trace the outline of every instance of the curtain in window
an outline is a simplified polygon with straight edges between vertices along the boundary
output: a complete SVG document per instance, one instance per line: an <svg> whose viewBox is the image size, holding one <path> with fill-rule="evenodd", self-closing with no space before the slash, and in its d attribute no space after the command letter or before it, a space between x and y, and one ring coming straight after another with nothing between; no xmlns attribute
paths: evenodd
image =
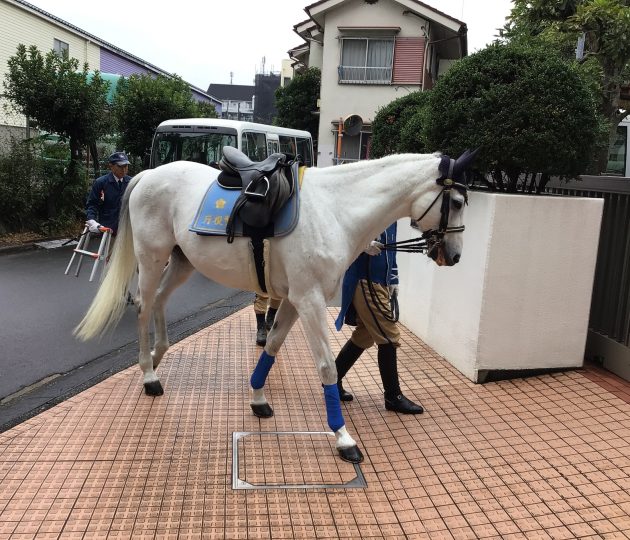
<svg viewBox="0 0 630 540"><path fill-rule="evenodd" d="M342 66L347 67L364 67L366 58L366 47L367 41L363 39L343 39L342 60Z"/></svg>
<svg viewBox="0 0 630 540"><path fill-rule="evenodd" d="M367 62L367 68L366 79L372 81L389 82L391 79L393 56L393 40L380 40L372 39L368 41Z"/></svg>
<svg viewBox="0 0 630 540"><path fill-rule="evenodd" d="M340 80L351 82L391 82L394 46L393 39L366 39L343 39L342 44L342 52L341 65L339 70Z"/></svg>

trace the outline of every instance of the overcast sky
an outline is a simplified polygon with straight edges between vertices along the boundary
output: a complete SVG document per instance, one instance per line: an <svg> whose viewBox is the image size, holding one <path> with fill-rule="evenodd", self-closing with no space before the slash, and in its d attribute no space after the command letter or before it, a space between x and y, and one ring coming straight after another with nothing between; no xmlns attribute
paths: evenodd
<svg viewBox="0 0 630 540"><path fill-rule="evenodd" d="M294 25L307 19L304 7L316 2L299 0L230 0L221 2L204 0L178 0L174 2L141 2L130 0L110 0L96 4L82 0L27 0L32 4L168 72L176 73L189 83L205 90L210 83L253 84L255 74L264 70L280 70L281 59L288 58L287 51L304 42L293 31ZM426 3L468 24L469 52L474 52L493 40L497 28L502 27L512 5L510 0L423 0Z"/></svg>

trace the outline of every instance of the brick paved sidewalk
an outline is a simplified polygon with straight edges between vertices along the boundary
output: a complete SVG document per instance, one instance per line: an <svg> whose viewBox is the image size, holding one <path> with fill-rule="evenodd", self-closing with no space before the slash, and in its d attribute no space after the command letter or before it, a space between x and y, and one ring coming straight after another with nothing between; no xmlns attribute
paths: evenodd
<svg viewBox="0 0 630 540"><path fill-rule="evenodd" d="M270 375L266 394L276 413L272 419L258 420L250 412L248 380L261 349L254 346L254 311L247 308L173 346L159 370L166 394L155 399L143 395L139 368L130 368L0 435L0 540L42 538L165 538L194 539L323 538L454 539L479 538L630 538L630 385L594 368L475 386L403 327L399 364L404 393L426 406L425 415L401 416L384 410L375 351L367 351L347 377L346 387L355 394L355 400L343 406L348 428L367 458L360 468L368 487L327 488L354 480L358 471L335 456L334 437L317 433L328 431L322 391L300 324L292 330ZM349 336L333 331L334 308L329 309L329 322L335 353ZM294 488L290 485L312 485L321 487ZM234 482L251 489L233 489ZM239 459L233 472L233 455Z"/></svg>

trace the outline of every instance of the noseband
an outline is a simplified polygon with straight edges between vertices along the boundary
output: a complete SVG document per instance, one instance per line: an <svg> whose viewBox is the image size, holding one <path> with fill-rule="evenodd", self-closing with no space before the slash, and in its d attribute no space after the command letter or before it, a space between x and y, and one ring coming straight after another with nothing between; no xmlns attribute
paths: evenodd
<svg viewBox="0 0 630 540"><path fill-rule="evenodd" d="M443 177L436 180L437 184L442 186L442 189L433 201L421 216L414 221L419 223L427 214L441 196L442 199L440 211L441 214L438 229L429 229L423 232L422 239L426 240L428 249L427 254L428 255L442 244L445 234L463 232L466 226L449 227L448 224L450 213L451 191L455 189L464 196L465 204L468 204L467 185L459 183L448 177Z"/></svg>
<svg viewBox="0 0 630 540"><path fill-rule="evenodd" d="M439 225L437 229L428 229L419 237L407 240L385 244L383 249L404 252L416 252L425 253L429 255L443 243L445 234L462 232L466 229L464 225L453 227L448 226L450 212L451 192L454 189L464 196L465 204L468 204L468 185L455 181L451 177L454 160L449 160L451 161L448 174L437 179L436 183L443 187L430 205L419 218L412 220L417 223L422 220L441 197L442 199L440 211L441 213Z"/></svg>

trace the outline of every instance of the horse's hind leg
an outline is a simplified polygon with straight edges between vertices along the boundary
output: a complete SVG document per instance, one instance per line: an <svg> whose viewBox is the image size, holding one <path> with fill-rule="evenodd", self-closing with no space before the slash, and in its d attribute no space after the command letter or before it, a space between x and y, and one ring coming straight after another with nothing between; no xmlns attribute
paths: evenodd
<svg viewBox="0 0 630 540"><path fill-rule="evenodd" d="M150 339L149 330L152 310L154 305L156 292L168 257L168 251L162 259L154 252L147 250L138 257L139 268L138 281L138 291L139 295L138 314L139 365L143 373L143 381L146 394L155 396L163 394L163 388L154 370L150 346Z"/></svg>
<svg viewBox="0 0 630 540"><path fill-rule="evenodd" d="M260 357L251 377L250 384L252 388L252 397L250 405L254 414L259 417L264 418L273 416L273 410L268 403L264 394L264 387L267 376L275 360L276 355L291 328L297 319L297 312L292 304L287 300L283 300L276 314L274 323L270 332L263 352Z"/></svg>
<svg viewBox="0 0 630 540"><path fill-rule="evenodd" d="M341 405L337 383L337 374L334 357L330 348L328 340L328 329L326 323L326 304L323 294L315 290L305 295L296 302L296 307L305 330L308 340L324 390L328 425L335 434L336 438L336 447L342 459L354 463L359 463L363 460L363 456L356 443L347 431L341 409Z"/></svg>
<svg viewBox="0 0 630 540"><path fill-rule="evenodd" d="M195 269L177 245L172 253L168 264L162 276L159 288L156 295L153 311L155 333L154 348L152 352L153 368L156 369L170 346L168 338L168 334L165 313L165 309L168 299L174 290L185 282L190 276Z"/></svg>

